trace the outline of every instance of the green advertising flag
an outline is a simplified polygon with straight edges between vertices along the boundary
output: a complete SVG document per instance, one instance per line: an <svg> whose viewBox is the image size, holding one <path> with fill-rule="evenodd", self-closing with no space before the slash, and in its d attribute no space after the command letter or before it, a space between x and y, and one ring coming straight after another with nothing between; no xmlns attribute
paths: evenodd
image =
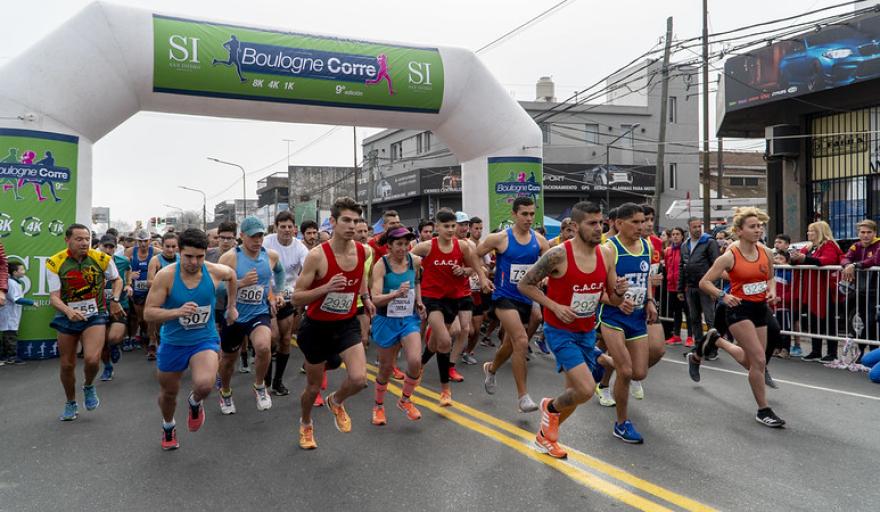
<svg viewBox="0 0 880 512"><path fill-rule="evenodd" d="M33 299L36 305L24 307L19 332L19 354L25 358L43 358L57 355L55 344L56 332L48 326L56 311L49 304L49 295L45 273L45 263L47 259L65 247L64 232L67 226L75 221L77 176L78 137L47 132L2 128L0 132L0 154L5 155L0 162L0 228L0 237L9 260L22 262L27 271L22 283L26 298Z"/></svg>
<svg viewBox="0 0 880 512"><path fill-rule="evenodd" d="M489 216L491 229L503 229L511 224L512 203L516 197L525 196L533 199L536 206L535 228L543 225L543 186L542 159L533 157L490 157L488 161Z"/></svg>
<svg viewBox="0 0 880 512"><path fill-rule="evenodd" d="M429 113L438 113L442 104L444 85L444 69L439 51L435 48L408 47L345 39L259 29L154 15L154 91L159 92L225 98L294 103L313 105Z"/></svg>

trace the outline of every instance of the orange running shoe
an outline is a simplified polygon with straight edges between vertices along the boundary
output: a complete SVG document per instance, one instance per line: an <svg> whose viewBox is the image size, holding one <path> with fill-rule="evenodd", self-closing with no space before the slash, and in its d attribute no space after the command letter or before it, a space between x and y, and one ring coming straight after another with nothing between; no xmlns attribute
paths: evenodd
<svg viewBox="0 0 880 512"><path fill-rule="evenodd" d="M328 408L333 415L336 428L341 432L346 433L351 432L351 420L343 405L339 404L334 404L333 399L334 401L335 392L327 396L326 401Z"/></svg>
<svg viewBox="0 0 880 512"><path fill-rule="evenodd" d="M313 407L322 407L324 404L324 400L320 392L319 392L316 397L314 402Z"/></svg>
<svg viewBox="0 0 880 512"><path fill-rule="evenodd" d="M404 412L409 420L414 421L421 419L421 413L412 402L411 400L401 400L403 399L397 401L397 406L400 410Z"/></svg>
<svg viewBox="0 0 880 512"><path fill-rule="evenodd" d="M455 367L450 367L449 370L448 375L449 373L449 379L453 381L454 382L462 382L464 381L464 377L459 373Z"/></svg>
<svg viewBox="0 0 880 512"><path fill-rule="evenodd" d="M301 449L307 450L316 449L317 445L314 439L313 425L309 425L307 426L300 423L299 432L299 444Z"/></svg>
<svg viewBox="0 0 880 512"><path fill-rule="evenodd" d="M405 379L405 375L397 366L393 366L392 369L392 374L394 379L397 380L403 380Z"/></svg>
<svg viewBox="0 0 880 512"><path fill-rule="evenodd" d="M374 405L372 413L372 424L379 426L385 425L387 424L384 406L380 405Z"/></svg>
<svg viewBox="0 0 880 512"><path fill-rule="evenodd" d="M446 388L441 390L439 402L440 407L448 407L452 405L452 394L450 389Z"/></svg>
<svg viewBox="0 0 880 512"><path fill-rule="evenodd" d="M173 450L179 448L179 444L177 438L176 431L176 427L172 427L170 430L163 428L163 434L161 442L161 446L163 450Z"/></svg>
<svg viewBox="0 0 880 512"><path fill-rule="evenodd" d="M535 439L535 446L538 451L549 455L554 458L561 459L567 459L567 453L555 442L553 442L546 438L539 429Z"/></svg>
<svg viewBox="0 0 880 512"><path fill-rule="evenodd" d="M548 410L548 407L552 400L549 398L543 398L540 403L541 419L540 428L547 440L554 443L558 442L558 434L560 413L553 413Z"/></svg>

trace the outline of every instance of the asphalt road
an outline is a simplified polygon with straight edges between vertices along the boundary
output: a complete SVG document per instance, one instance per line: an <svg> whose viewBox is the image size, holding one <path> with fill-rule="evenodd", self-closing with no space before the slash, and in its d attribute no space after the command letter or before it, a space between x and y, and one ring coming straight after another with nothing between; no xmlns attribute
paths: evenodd
<svg viewBox="0 0 880 512"><path fill-rule="evenodd" d="M770 367L781 388L769 391L772 407L789 423L784 430L767 429L754 421L755 407L744 376L728 357L706 365L700 385L689 381L680 348L673 348L648 376L644 401L631 400L631 417L646 439L645 445L629 446L610 436L614 413L594 400L582 407L562 428L560 436L570 455L565 463L537 453L529 446L540 416L516 412L515 387L508 367L499 372L497 395L484 394L479 366L458 366L467 380L453 386L455 407L437 408L438 375L432 361L417 399L424 419L409 423L393 405L394 395L387 397L388 426L371 426L372 387L346 403L354 424L351 434L337 433L327 410L315 411L317 450L305 452L297 446L298 393L302 390L301 356L295 348L286 380L294 395L275 398L272 410L258 413L248 389L251 375L235 375L238 415L221 417L215 395L209 398L206 424L198 434L186 432L184 411L178 410L180 450L164 453L159 446L161 431L153 369L140 352L125 354L111 383L98 383L102 406L70 423L58 422L63 396L54 360L0 368L0 511L108 510L147 511L178 509L199 510L453 510L770 510L875 511L880 509L880 491L873 479L880 458L880 388L863 375L824 368L815 363L774 360ZM530 364L530 392L535 400L558 393L562 379L555 373L552 356L535 355ZM492 349L479 348L477 358L487 360ZM339 370L330 376L331 389L341 378Z"/></svg>

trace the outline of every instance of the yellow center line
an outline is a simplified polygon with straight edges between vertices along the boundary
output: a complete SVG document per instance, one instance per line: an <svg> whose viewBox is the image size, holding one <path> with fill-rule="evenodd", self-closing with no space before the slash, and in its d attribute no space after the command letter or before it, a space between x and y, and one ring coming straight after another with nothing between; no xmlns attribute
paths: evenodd
<svg viewBox="0 0 880 512"><path fill-rule="evenodd" d="M477 422L418 396L412 396L412 401L417 405L430 410L441 416L462 426L492 439L510 448L531 459L544 464L564 474L579 484L600 492L640 510L652 512L674 512L667 508L561 460L540 453L521 442L504 435ZM389 382L387 390L397 396L402 396L402 389ZM374 374L368 372L367 377L373 382L376 378ZM369 364L368 367L376 369Z"/></svg>
<svg viewBox="0 0 880 512"><path fill-rule="evenodd" d="M706 512L716 510L709 506L648 481L640 478L622 469L591 456L567 445L563 445L568 453L570 458L604 474L689 511L694 512ZM528 431L475 409L455 400L453 407L477 419L530 442L536 434ZM421 385L415 391L435 400L439 400L439 394ZM378 368L368 363L367 368L374 372L378 372Z"/></svg>

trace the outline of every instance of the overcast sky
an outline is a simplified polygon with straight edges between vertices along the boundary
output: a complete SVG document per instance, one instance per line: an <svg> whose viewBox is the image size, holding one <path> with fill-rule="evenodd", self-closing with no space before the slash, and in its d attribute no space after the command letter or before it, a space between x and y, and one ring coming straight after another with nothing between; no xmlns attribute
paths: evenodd
<svg viewBox="0 0 880 512"><path fill-rule="evenodd" d="M208 162L207 155L239 163L250 172L267 167L247 180L248 196L254 199L257 179L268 174L285 171L288 144L281 139L293 139L289 149L297 151L333 127L182 116L141 112L94 144L93 204L111 207L111 217L131 221L168 213L163 203L194 210L201 210L201 195L177 189L178 184L206 190L210 212L216 202L240 197L241 183L238 169ZM612 2L576 0L549 17L481 55L482 60L517 100L533 100L535 82L541 75L552 75L560 99L594 82L654 46L665 32L665 18L673 15L676 40L701 35L700 0L619 0ZM363 39L376 39L477 49L555 4L560 0L448 0L438 1L342 0L318 2L279 0L228 1L224 0L121 0L116 3L142 7L163 13L271 26L295 31L334 34ZM0 65L42 38L90 2L86 0L4 0ZM711 33L841 3L827 0L742 0L734 1L709 0ZM341 128L290 158L293 165L352 165L352 129ZM181 167L192 170L182 182L179 177ZM359 139L377 130L359 129ZM709 107L714 114L714 96Z"/></svg>

